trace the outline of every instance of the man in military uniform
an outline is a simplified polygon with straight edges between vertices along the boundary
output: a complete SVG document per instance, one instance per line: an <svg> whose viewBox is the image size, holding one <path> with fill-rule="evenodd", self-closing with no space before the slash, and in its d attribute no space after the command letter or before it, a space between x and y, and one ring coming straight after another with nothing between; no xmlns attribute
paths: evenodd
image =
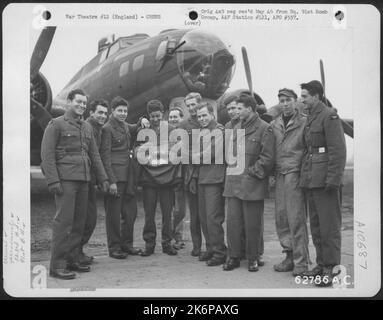
<svg viewBox="0 0 383 320"><path fill-rule="evenodd" d="M81 119L86 107L87 97L82 90L77 89L69 92L67 99L67 109L64 115L52 120L48 125L44 133L41 149L42 162L41 167L46 178L49 190L54 193L57 211L53 223L51 251L50 275L62 279L73 279L76 275L71 271L86 272L91 271L89 266L81 264L79 260L81 244L87 213L89 182L91 178L91 164L94 168L98 181L103 184L103 189L106 190L108 186L107 177L104 170L93 134L91 125Z"/></svg>
<svg viewBox="0 0 383 320"><path fill-rule="evenodd" d="M125 259L128 254L136 255L142 251L133 247L133 239L134 225L137 214L137 207L136 198L129 188L129 183L134 180L133 174L130 170L131 154L131 149L139 124L129 124L125 122L128 116L129 102L120 97L115 97L111 103L112 113L107 123L103 126L101 140L100 152L103 163L110 182L109 194L105 196L106 220L106 226L109 256L116 259Z"/></svg>
<svg viewBox="0 0 383 320"><path fill-rule="evenodd" d="M175 194L175 201L173 211L172 231L175 242L172 246L177 250L181 249L185 247L185 243L183 240L183 231L184 225L183 221L185 217L186 213L186 204L185 193L183 184L178 184L175 188L174 192ZM174 107L169 112L169 124L173 125L176 128L178 128L180 123L183 119L184 115L182 109L178 107Z"/></svg>
<svg viewBox="0 0 383 320"><path fill-rule="evenodd" d="M225 129L233 129L239 124L240 120L239 113L237 107L236 99L238 98L237 96L233 96L229 98L224 102L230 119L225 125ZM258 259L258 266L263 266L265 263L263 259L264 249L263 230L262 233L262 238L261 238L259 254ZM241 252L241 259L244 259L246 256L246 245L245 236L245 232L244 228L241 232L242 237ZM262 110L262 105L261 108L258 104L256 111L260 107ZM263 216L262 218L262 231L263 229Z"/></svg>
<svg viewBox="0 0 383 320"><path fill-rule="evenodd" d="M224 263L226 258L226 246L224 242L224 231L222 225L225 218L225 200L222 195L225 176L224 151L224 127L215 120L213 107L207 103L201 103L197 108L197 118L201 128L200 136L202 140L200 143L200 153L197 147L199 145L193 146L193 163L200 163L198 175L198 190L199 216L202 229L205 238L206 250L200 257L200 261L206 261L207 266L216 266Z"/></svg>
<svg viewBox="0 0 383 320"><path fill-rule="evenodd" d="M239 113L237 107L236 101L235 101L237 97L235 96L232 97L232 98L225 101L225 103L226 109L230 118L230 119L225 125L225 129L232 129L240 122Z"/></svg>
<svg viewBox="0 0 383 320"><path fill-rule="evenodd" d="M167 137L161 136L161 124L167 126L166 122L162 121L164 112L164 105L158 100L152 100L147 103L147 110L149 117L151 133L153 130L157 138L157 144L152 146L152 152L149 151L149 155L148 162L144 165L140 159L141 148L145 149L144 145L137 148L137 157L141 165L140 175L138 180L143 189L143 200L145 215L145 222L143 232L143 236L145 243L145 249L140 256L146 257L152 255L155 251L157 231L156 227L155 218L157 200L159 200L162 214L162 237L161 241L163 253L173 256L178 254L177 250L171 246L172 234L171 221L171 217L174 201L174 189L176 185L182 183L181 166L169 163L167 155L163 154L161 146L167 143L171 146ZM167 129L169 133L175 127L168 125ZM149 140L147 144L153 144Z"/></svg>
<svg viewBox="0 0 383 320"><path fill-rule="evenodd" d="M323 97L323 87L319 81L314 80L307 83L301 84L301 97L308 110L308 118L304 136L307 152L303 160L300 181L300 186L304 189L309 205L310 224L313 241L316 251L316 259L317 265L312 271L308 271L303 275L312 276L320 275L322 281L316 285L321 286L328 286L332 284L333 275L332 271L333 267L340 264L341 254L341 212L339 190L344 172L346 157L346 148L344 134L340 118L335 110L326 106L322 101Z"/></svg>
<svg viewBox="0 0 383 320"><path fill-rule="evenodd" d="M89 187L87 216L84 230L83 235L81 242L80 261L84 264L91 264L94 258L94 257L86 255L83 251L83 247L87 244L90 238L93 233L97 223L97 196L96 192L97 184L96 177L93 167L91 170L91 180L89 183ZM103 100L95 100L90 103L89 111L90 115L86 121L92 126L94 139L95 139L98 150L99 150L101 142L101 129L105 122L108 116L108 109L109 107L107 101Z"/></svg>
<svg viewBox="0 0 383 320"><path fill-rule="evenodd" d="M232 270L240 266L241 246L241 234L240 230L245 229L246 245L246 254L248 261L248 271L253 272L258 271L258 261L260 253L262 233L262 218L264 210L264 200L268 195L268 177L274 165L275 141L271 126L261 119L255 110L257 105L253 97L246 95L241 95L236 101L241 121L235 128L245 130L244 141L238 140L238 133L235 129L233 139L234 148L236 145L238 150L234 149L234 155L245 158L245 166L243 170L240 174L230 174L233 165L228 162L224 191L223 195L228 198L227 222L228 260L223 266L223 270L228 271ZM244 153L237 154L242 150Z"/></svg>
<svg viewBox="0 0 383 320"><path fill-rule="evenodd" d="M274 265L274 270L278 272L284 272L293 271L293 275L296 276L307 270L309 258L308 249L308 237L306 223L306 216L305 203L303 191L299 186L300 172L303 157L305 150L303 139L307 117L300 112L295 103L297 96L293 90L285 88L278 91L278 96L279 102L283 109L282 114L275 119L272 124L273 131L276 141L276 157L275 176L276 180L275 199L275 220L278 237L286 257L281 263Z"/></svg>
<svg viewBox="0 0 383 320"><path fill-rule="evenodd" d="M184 185L186 197L188 200L190 216L190 229L193 246L191 254L193 256L199 257L201 254L202 237L201 228L198 210L198 198L197 189L198 167L190 162L190 164L184 164L183 169ZM187 131L189 136L189 154L192 155L192 130L200 127L197 117L196 111L197 107L202 100L200 93L191 92L185 97L184 101L190 116L179 124L179 128Z"/></svg>

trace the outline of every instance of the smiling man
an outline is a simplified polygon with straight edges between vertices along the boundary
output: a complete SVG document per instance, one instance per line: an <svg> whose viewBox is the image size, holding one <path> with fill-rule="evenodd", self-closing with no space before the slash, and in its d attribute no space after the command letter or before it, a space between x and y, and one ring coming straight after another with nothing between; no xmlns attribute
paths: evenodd
<svg viewBox="0 0 383 320"><path fill-rule="evenodd" d="M202 238L201 226L199 218L198 207L197 181L198 175L198 167L190 163L183 166L183 174L185 193L188 202L190 214L190 229L193 246L191 253L192 256L199 257L201 252ZM189 136L189 154L192 155L192 130L200 127L197 117L196 110L199 104L202 100L200 93L192 92L185 97L184 102L190 114L189 118L185 119L180 123L179 128L186 130Z"/></svg>
<svg viewBox="0 0 383 320"><path fill-rule="evenodd" d="M232 175L228 174L231 167L229 165L225 181L224 196L228 198L227 223L228 260L223 266L223 270L230 271L240 266L242 230L245 229L246 252L246 256L248 260L248 271L253 272L258 271L259 261L262 249L261 245L263 230L264 199L268 196L268 183L267 178L271 171L274 165L275 141L271 126L261 119L256 111L257 105L255 99L245 94L236 99L240 120L239 124L234 129L245 129L244 141L238 140L235 134L233 143L244 146L245 153L237 155L245 158L245 168L240 174Z"/></svg>
<svg viewBox="0 0 383 320"><path fill-rule="evenodd" d="M226 258L226 246L224 242L224 230L222 226L225 218L225 210L224 212L225 200L222 196L225 176L225 165L223 159L223 141L224 127L215 120L214 111L213 107L209 104L205 102L200 104L197 109L197 118L201 128L202 142L200 146L201 152L193 154L193 158L197 156L201 162L198 174L198 192L199 216L202 229L205 238L206 250L200 257L200 261L206 261L207 266L215 266L223 264Z"/></svg>
<svg viewBox="0 0 383 320"><path fill-rule="evenodd" d="M278 237L284 253L286 253L286 258L278 264L274 265L274 270L278 272L286 272L293 271L294 276L300 275L307 270L309 257L308 250L308 237L306 223L306 212L303 192L299 185L300 172L303 156L305 152L305 146L303 142L303 138L307 117L300 112L295 103L297 96L293 90L285 88L278 91L278 95L279 103L282 107L282 114L275 119L272 124L273 131L276 141L276 167L275 172L276 178L275 201L275 220Z"/></svg>
<svg viewBox="0 0 383 320"><path fill-rule="evenodd" d="M183 240L183 236L184 220L186 213L186 204L185 193L184 188L182 184L176 186L174 190L175 196L175 201L173 209L172 230L173 237L175 241L173 247L177 250L181 249L185 247L185 243ZM178 128L180 123L183 119L184 116L181 108L176 107L169 110L169 124L173 125L174 127Z"/></svg>
<svg viewBox="0 0 383 320"><path fill-rule="evenodd" d="M94 261L94 257L86 255L83 250L83 248L88 242L90 238L93 233L97 223L97 204L96 191L97 181L95 173L92 167L91 174L91 180L89 184L88 204L87 215L84 231L81 243L80 257L80 261L84 264L90 264ZM93 134L98 150L99 150L101 142L101 129L105 122L108 116L108 110L109 106L107 101L103 100L95 100L90 103L89 111L90 115L85 122L89 123L92 126Z"/></svg>
<svg viewBox="0 0 383 320"><path fill-rule="evenodd" d="M56 212L53 223L51 251L50 275L62 279L73 279L76 275L71 271L86 272L90 271L90 267L81 263L80 258L81 241L87 216L87 210L89 183L91 179L91 164L93 167L98 181L103 184L104 191L108 188L107 177L104 170L90 124L81 120L83 114L86 108L87 98L83 90L78 89L70 91L67 98L67 109L64 115L54 119L49 123L44 133L41 149L42 169L47 181L49 191L55 194Z"/></svg>
<svg viewBox="0 0 383 320"><path fill-rule="evenodd" d="M228 129L233 129L239 122L240 121L239 114L236 101L234 100L238 97L234 97L228 101L224 101L226 102L226 109L230 118L230 120L225 124L225 128Z"/></svg>
<svg viewBox="0 0 383 320"><path fill-rule="evenodd" d="M133 247L134 224L137 216L137 204L134 190L135 186L130 185L135 182L132 166L131 151L137 130L140 126L141 119L137 124L130 124L126 123L129 107L129 102L118 96L111 101L111 108L112 112L107 123L103 126L102 130L100 152L103 163L110 182L109 193L105 196L106 218L106 225L108 248L110 257L116 259L125 259L128 254L133 255L139 254L141 250Z"/></svg>
<svg viewBox="0 0 383 320"><path fill-rule="evenodd" d="M145 243L145 249L141 255L145 257L152 255L155 250L157 234L157 229L155 219L157 200L159 200L162 214L162 237L161 241L162 247L162 251L170 256L177 255L177 250L171 246L172 234L171 221L171 217L174 201L174 188L181 183L181 166L168 163L161 163L160 159L164 159L163 148L164 143L170 146L173 142L166 138L161 134L161 127L165 127L168 133L175 128L171 125L167 126L166 120L162 123L164 111L164 107L160 100L150 100L147 104L147 111L150 123L149 131L154 133L156 140L153 146L153 150L149 156L150 160L146 163L140 165L139 183L142 187L142 193L145 215L145 222L143 232L143 236ZM140 131L138 135L138 141L140 138Z"/></svg>
<svg viewBox="0 0 383 320"><path fill-rule="evenodd" d="M346 161L346 149L344 133L341 122L336 110L328 107L324 104L323 87L319 81L314 80L307 83L301 84L301 97L308 110L308 118L304 138L307 150L303 160L300 179L300 186L304 189L309 205L310 227L314 245L316 249L316 258L317 266L312 270L303 274L307 276L321 276L321 281L315 284L319 286L331 286L333 277L332 268L340 264L341 254L341 213L339 189L341 185Z"/></svg>

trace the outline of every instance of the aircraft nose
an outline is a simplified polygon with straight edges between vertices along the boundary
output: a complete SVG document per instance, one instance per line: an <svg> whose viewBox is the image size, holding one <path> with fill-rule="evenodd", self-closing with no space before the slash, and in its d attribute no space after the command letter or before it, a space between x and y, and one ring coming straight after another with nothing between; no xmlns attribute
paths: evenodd
<svg viewBox="0 0 383 320"><path fill-rule="evenodd" d="M180 71L188 90L198 92L203 96L207 98L216 99L222 95L229 86L233 72L233 67L235 63L234 57L229 51L225 44L215 35L197 30L193 30L185 34L179 42L185 41L185 44L177 55L178 63Z"/></svg>

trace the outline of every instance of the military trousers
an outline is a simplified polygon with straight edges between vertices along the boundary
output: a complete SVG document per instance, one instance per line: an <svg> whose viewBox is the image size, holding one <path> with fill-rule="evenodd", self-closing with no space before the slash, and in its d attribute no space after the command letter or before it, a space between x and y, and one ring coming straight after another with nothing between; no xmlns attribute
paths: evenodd
<svg viewBox="0 0 383 320"><path fill-rule="evenodd" d="M186 212L185 191L184 192L183 186L179 186L174 189L174 193L175 197L174 200L174 205L172 215L172 229L173 239L176 241L182 241L183 238L184 220Z"/></svg>
<svg viewBox="0 0 383 320"><path fill-rule="evenodd" d="M134 226L137 215L137 204L135 196L126 193L127 186L127 182L117 182L117 187L118 197L110 194L105 195L106 225L108 247L109 253L118 251L126 247L133 247Z"/></svg>
<svg viewBox="0 0 383 320"><path fill-rule="evenodd" d="M306 214L304 192L299 186L300 172L293 172L285 174L276 174L275 199L275 218L276 228L279 240L284 252L292 252L295 267L306 269L309 262L308 235L306 221L307 221Z"/></svg>
<svg viewBox="0 0 383 320"><path fill-rule="evenodd" d="M162 237L161 242L163 247L169 246L172 239L171 217L174 201L174 187L170 186L162 186L160 185L156 187L143 186L143 203L145 214L145 222L143 232L143 237L147 249L154 249L156 244L156 238L157 232L156 227L155 216L157 204L157 199L159 199L162 216L162 231L161 233Z"/></svg>
<svg viewBox="0 0 383 320"><path fill-rule="evenodd" d="M51 254L50 269L51 271L66 268L68 263L74 263L78 261L87 213L88 195L89 186L87 181L66 181L64 180L60 182L64 193L55 196L56 210L56 214L53 221L52 232Z"/></svg>
<svg viewBox="0 0 383 320"><path fill-rule="evenodd" d="M262 241L264 204L264 200L252 201L245 201L235 197L228 197L227 228L228 256L234 258L241 258L241 246L243 234L241 230L245 230L245 236L246 258L250 260L254 260L259 258L259 255L263 254Z"/></svg>
<svg viewBox="0 0 383 320"><path fill-rule="evenodd" d="M202 241L202 236L200 220L199 216L198 199L198 193L193 193L189 191L185 191L185 196L188 201L190 217L190 230L192 241L194 251L195 250L199 250L201 249Z"/></svg>
<svg viewBox="0 0 383 320"><path fill-rule="evenodd" d="M84 245L86 245L89 241L95 229L97 222L97 195L96 186L93 182L89 182L88 198L87 213L85 225L83 234L81 242L81 252Z"/></svg>
<svg viewBox="0 0 383 320"><path fill-rule="evenodd" d="M205 239L206 251L219 258L226 256L227 249L225 244L223 224L225 219L225 199L222 195L223 191L223 184L199 184L198 187L199 215L202 231Z"/></svg>
<svg viewBox="0 0 383 320"><path fill-rule="evenodd" d="M318 265L326 268L331 269L335 266L340 264L341 258L341 226L342 220L341 211L339 190L335 189L326 192L324 188L314 188L312 189L304 189L308 202L310 221L310 227L313 241L316 251L316 261Z"/></svg>

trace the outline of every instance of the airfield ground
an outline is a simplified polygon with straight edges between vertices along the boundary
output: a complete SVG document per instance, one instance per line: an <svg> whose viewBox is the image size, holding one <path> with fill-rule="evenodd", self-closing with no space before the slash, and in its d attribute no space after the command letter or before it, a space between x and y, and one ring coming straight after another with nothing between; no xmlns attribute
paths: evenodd
<svg viewBox="0 0 383 320"><path fill-rule="evenodd" d="M125 260L117 260L109 258L107 254L105 222L105 213L103 207L102 195L98 200L98 221L96 229L85 250L89 254L95 256L95 262L92 267L92 272L79 274L75 280L65 281L48 278L48 288L114 288L123 289L127 288L180 289L225 289L282 288L314 288L313 284L296 284L290 273L278 273L273 270L272 266L283 258L275 230L274 213L274 199L265 200L265 228L264 232L265 248L265 266L261 267L259 272L250 274L247 270L247 262L243 261L240 268L230 272L222 272L222 266L214 267L208 267L190 254L192 246L189 229L189 221L188 212L185 221L185 229L184 236L187 246L176 256L169 256L162 253L160 242L161 215L158 205L156 218L158 235L156 253L150 257L130 256ZM31 269L36 265L44 265L48 268L52 219L55 211L53 196L47 193L42 180L40 185L33 185L31 199ZM354 258L353 241L353 169L347 169L345 173L342 210L342 263L347 269L347 273L353 279L354 270L353 265ZM135 226L135 246L144 247L142 235L144 215L141 198L138 204L138 215ZM315 265L315 252L310 236L310 256Z"/></svg>

